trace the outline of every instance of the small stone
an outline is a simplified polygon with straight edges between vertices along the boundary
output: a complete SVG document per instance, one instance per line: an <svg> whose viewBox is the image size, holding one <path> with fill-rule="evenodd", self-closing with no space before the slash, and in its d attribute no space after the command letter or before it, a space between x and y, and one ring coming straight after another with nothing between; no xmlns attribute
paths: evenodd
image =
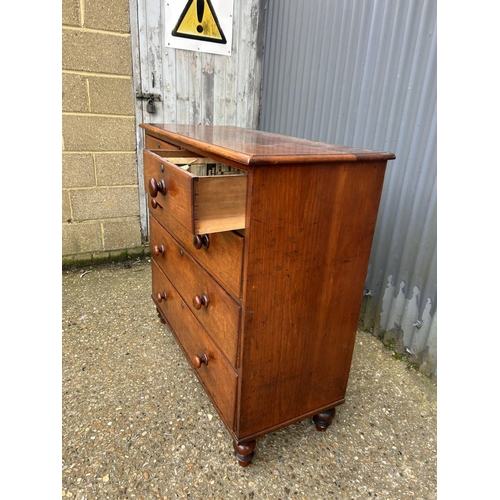
<svg viewBox="0 0 500 500"><path fill-rule="evenodd" d="M102 480L104 481L102 482L106 482L105 483L109 481L109 474L105 474L107 475L104 475Z"/></svg>
<svg viewBox="0 0 500 500"><path fill-rule="evenodd" d="M145 471L143 472L143 476L145 479L149 479L150 475L149 476L149 472Z"/></svg>

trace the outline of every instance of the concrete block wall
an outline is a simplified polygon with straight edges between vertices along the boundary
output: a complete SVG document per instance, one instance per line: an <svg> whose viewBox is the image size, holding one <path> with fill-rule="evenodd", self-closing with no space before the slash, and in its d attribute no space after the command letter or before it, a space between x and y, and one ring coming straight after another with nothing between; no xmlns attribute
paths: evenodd
<svg viewBox="0 0 500 500"><path fill-rule="evenodd" d="M137 170L132 62L128 0L63 0L62 19L62 205L62 252L63 264L99 261L127 256L143 255L147 250L141 242Z"/></svg>

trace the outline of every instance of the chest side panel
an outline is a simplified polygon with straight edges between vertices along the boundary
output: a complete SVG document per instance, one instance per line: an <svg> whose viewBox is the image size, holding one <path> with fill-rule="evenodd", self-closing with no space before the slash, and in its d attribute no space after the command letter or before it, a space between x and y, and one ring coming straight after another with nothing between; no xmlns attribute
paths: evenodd
<svg viewBox="0 0 500 500"><path fill-rule="evenodd" d="M284 166L270 168L254 168L252 194L245 246L247 267L244 296L246 304L242 350L238 437L243 438L277 426L323 407L341 402L345 395L366 274L383 182L386 161Z"/></svg>

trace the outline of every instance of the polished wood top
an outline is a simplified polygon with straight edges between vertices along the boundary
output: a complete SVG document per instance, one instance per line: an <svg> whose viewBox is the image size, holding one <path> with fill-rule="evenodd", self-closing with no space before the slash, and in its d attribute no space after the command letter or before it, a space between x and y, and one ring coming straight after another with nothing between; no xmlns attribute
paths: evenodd
<svg viewBox="0 0 500 500"><path fill-rule="evenodd" d="M393 160L396 156L390 152L383 152L306 140L278 134L230 126L190 125L168 124L139 124L147 132L168 142L177 145L182 148L193 148L202 153L212 153L246 165L272 165L302 163L319 163Z"/></svg>

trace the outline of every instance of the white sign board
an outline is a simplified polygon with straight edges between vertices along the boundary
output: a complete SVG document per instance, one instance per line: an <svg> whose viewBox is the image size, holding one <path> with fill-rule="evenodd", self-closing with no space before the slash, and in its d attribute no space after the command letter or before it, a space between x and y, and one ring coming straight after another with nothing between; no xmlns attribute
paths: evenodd
<svg viewBox="0 0 500 500"><path fill-rule="evenodd" d="M233 13L233 0L166 0L165 7L165 42L167 48L175 48L231 56Z"/></svg>

